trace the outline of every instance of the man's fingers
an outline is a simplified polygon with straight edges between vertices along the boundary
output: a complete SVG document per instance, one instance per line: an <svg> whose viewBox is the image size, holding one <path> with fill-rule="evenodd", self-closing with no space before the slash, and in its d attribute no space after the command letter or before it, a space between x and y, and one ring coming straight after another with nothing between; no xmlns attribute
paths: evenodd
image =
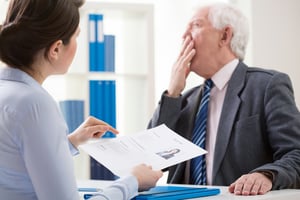
<svg viewBox="0 0 300 200"><path fill-rule="evenodd" d="M257 195L264 194L271 190L272 186L272 182L266 177L260 173L253 173L251 174L243 175L228 187L229 192L233 193L236 195L245 195L243 196L252 195Z"/></svg>

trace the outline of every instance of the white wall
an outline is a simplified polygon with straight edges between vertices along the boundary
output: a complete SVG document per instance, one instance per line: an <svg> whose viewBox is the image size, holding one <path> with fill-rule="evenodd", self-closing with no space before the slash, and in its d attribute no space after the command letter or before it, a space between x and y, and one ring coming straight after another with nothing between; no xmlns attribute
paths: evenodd
<svg viewBox="0 0 300 200"><path fill-rule="evenodd" d="M3 22L5 18L7 8L8 4L8 1L6 0L0 0L0 24L3 24Z"/></svg>
<svg viewBox="0 0 300 200"><path fill-rule="evenodd" d="M287 0L283 1L279 0L261 0L259 1L253 1L252 7L253 7L252 13L253 25L253 47L252 51L253 57L253 64L256 65L279 70L288 74L289 74L292 80L294 88L296 101L299 109L300 107L300 30L300 0Z"/></svg>
<svg viewBox="0 0 300 200"><path fill-rule="evenodd" d="M278 70L287 73L290 77L293 83L296 102L300 109L300 43L299 34L300 36L300 21L299 23L300 15L300 0L294 0L232 0L235 3L250 17L251 29L251 34L250 47L248 50L247 60L249 64L256 66Z"/></svg>

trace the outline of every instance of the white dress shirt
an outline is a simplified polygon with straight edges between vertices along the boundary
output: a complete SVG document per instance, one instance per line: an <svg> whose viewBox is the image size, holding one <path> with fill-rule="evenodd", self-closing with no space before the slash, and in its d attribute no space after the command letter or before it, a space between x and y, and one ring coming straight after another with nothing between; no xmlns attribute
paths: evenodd
<svg viewBox="0 0 300 200"><path fill-rule="evenodd" d="M37 199L44 200L78 200L79 198L73 167L72 153L77 152L67 139L68 129L63 117L55 101L39 83L23 71L16 69L7 67L0 70L0 193L1 199L10 200L33 200ZM132 176L129 176L116 182L106 189L94 199L129 199L136 195L138 186L136 178Z"/></svg>
<svg viewBox="0 0 300 200"><path fill-rule="evenodd" d="M211 78L215 86L211 89L210 98L208 112L207 128L206 141L206 149L208 152L206 155L207 178L207 184L211 186L212 180L212 174L214 154L216 140L219 122L222 109L225 96L227 90L228 82L230 79L233 72L238 64L238 59L234 59L223 67Z"/></svg>

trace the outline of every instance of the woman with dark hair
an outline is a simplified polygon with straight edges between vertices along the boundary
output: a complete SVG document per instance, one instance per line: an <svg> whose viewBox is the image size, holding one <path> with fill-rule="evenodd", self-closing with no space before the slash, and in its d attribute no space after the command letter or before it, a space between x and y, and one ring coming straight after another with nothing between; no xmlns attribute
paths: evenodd
<svg viewBox="0 0 300 200"><path fill-rule="evenodd" d="M106 123L93 117L87 118L79 128L69 134L66 124L55 101L41 85L49 75L66 73L74 57L77 46L76 39L79 33L79 8L84 1L76 0L11 0L4 23L0 28L0 58L7 66L0 70L0 189L1 199L13 199L32 200L36 199L47 200L72 200L79 199L73 167L72 155L78 154L77 146L91 138L97 138L103 135L108 130L116 134L119 132ZM133 169L132 174L118 180L98 194L94 199L129 199L135 196L138 190L146 190L154 186L157 181L162 175L162 171L154 171L148 166L142 164Z"/></svg>

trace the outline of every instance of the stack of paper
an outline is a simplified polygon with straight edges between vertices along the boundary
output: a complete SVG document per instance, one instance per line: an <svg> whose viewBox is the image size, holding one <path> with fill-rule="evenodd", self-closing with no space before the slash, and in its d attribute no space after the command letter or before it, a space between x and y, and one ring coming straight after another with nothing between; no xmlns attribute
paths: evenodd
<svg viewBox="0 0 300 200"><path fill-rule="evenodd" d="M81 148L85 151L92 157L107 168L113 173L118 176L128 175L134 166L144 163L144 164L151 165L154 170L160 170L179 163L207 153L206 151L179 135L170 129L165 125L160 125L160 126L150 129L131 135L127 135L109 139L100 139L96 141L82 145Z"/></svg>

